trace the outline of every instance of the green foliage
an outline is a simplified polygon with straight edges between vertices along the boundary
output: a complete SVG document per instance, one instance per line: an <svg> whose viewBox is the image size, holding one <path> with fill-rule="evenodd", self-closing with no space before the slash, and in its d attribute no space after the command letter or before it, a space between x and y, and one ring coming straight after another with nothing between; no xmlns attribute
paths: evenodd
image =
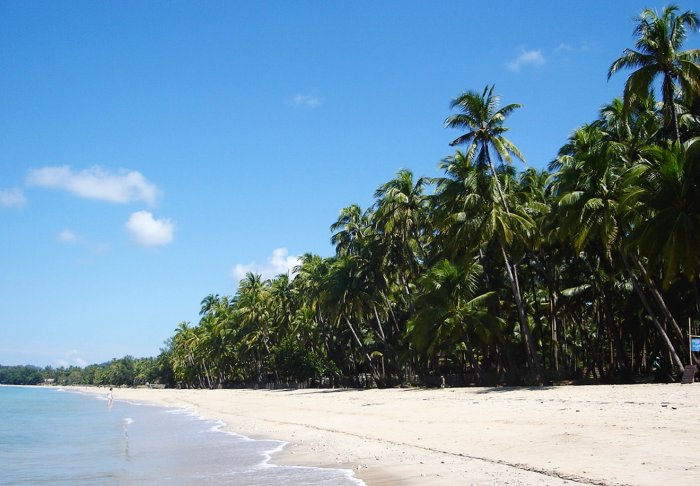
<svg viewBox="0 0 700 486"><path fill-rule="evenodd" d="M0 366L0 384L27 385L33 385L45 383L60 385L124 385L129 386L149 384L173 384L172 371L169 367L168 359L162 355L157 358L142 358L136 359L130 356L126 356L120 359L114 359L107 363L89 365L82 368L77 366L53 368L47 367L43 369L31 366Z"/></svg>
<svg viewBox="0 0 700 486"><path fill-rule="evenodd" d="M302 382L315 378L331 378L338 375L338 370L337 366L325 357L315 352L301 346L297 342L289 341L285 341L275 350L272 356L272 361L273 365L280 375L280 376L293 381Z"/></svg>
<svg viewBox="0 0 700 486"><path fill-rule="evenodd" d="M34 385L41 384L44 380L41 368L30 366L0 366L0 384L13 385Z"/></svg>

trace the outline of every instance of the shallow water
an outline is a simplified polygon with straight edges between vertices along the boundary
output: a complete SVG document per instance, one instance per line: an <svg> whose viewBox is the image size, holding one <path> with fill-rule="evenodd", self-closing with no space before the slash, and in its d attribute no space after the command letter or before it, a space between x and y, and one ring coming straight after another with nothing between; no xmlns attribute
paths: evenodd
<svg viewBox="0 0 700 486"><path fill-rule="evenodd" d="M189 484L282 485L355 485L363 483L344 470L275 466L266 463L270 453L284 444L276 441L257 441L218 430L221 424L200 419L184 411L146 405L138 405L117 400L108 408L106 398L63 391L55 388L0 387L0 485L56 484L75 485Z"/></svg>

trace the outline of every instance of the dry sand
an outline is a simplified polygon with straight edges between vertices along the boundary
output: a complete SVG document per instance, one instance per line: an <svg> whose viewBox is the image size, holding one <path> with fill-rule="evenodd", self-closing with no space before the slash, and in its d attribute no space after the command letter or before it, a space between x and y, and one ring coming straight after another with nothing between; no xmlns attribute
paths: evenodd
<svg viewBox="0 0 700 486"><path fill-rule="evenodd" d="M280 439L290 443L271 460L278 464L316 466L352 469L367 485L558 485L562 484L637 485L700 485L700 384L671 385L575 386L544 388L484 388L352 390L188 390L116 389L115 400L131 400L189 409L206 418L224 420L226 429L254 438ZM85 388L88 392L106 393L105 389Z"/></svg>

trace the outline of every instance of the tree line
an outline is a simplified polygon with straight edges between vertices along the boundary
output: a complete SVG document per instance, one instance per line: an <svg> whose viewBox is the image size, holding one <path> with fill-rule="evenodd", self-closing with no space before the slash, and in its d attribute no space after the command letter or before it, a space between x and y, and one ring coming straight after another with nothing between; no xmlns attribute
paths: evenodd
<svg viewBox="0 0 700 486"><path fill-rule="evenodd" d="M55 368L50 366L43 368L29 365L9 366L0 366L0 384L13 385L38 385L42 384L65 385L98 385L137 386L151 384L159 384L175 386L174 376L167 356L162 354L156 357L135 358L129 355L100 364L91 364L84 367L76 366L63 366Z"/></svg>

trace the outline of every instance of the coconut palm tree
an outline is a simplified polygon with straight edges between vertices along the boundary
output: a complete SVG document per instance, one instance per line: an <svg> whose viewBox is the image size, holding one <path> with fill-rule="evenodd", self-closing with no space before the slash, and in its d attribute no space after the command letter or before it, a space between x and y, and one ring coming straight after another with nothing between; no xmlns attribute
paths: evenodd
<svg viewBox="0 0 700 486"><path fill-rule="evenodd" d="M336 248L336 254L340 256L357 253L361 244L363 233L369 226L368 216L367 213L363 213L359 205L353 204L342 209L336 222L331 225L331 230L333 234L331 238L331 242Z"/></svg>
<svg viewBox="0 0 700 486"><path fill-rule="evenodd" d="M467 265L456 266L447 260L441 260L419 279L416 299L416 315L408 322L407 333L418 351L429 356L448 358L455 354L465 353L468 361L477 378L480 379L480 363L474 352L474 343L489 344L502 338L500 327L501 320L488 311L487 301L496 297L495 291L478 295L481 267L474 259Z"/></svg>
<svg viewBox="0 0 700 486"><path fill-rule="evenodd" d="M665 8L660 16L653 9L646 9L636 18L637 24L634 33L637 38L636 49L625 49L622 56L613 62L608 73L608 79L619 70L627 68L636 70L627 79L624 90L624 103L627 111L640 100L648 96L657 77L661 77L661 87L666 125L671 129L677 142L681 142L675 98L676 90L681 87L683 99L688 103L700 96L700 66L696 65L700 57L700 49L680 50L687 37L687 30L698 31L699 17L690 10L679 14L678 6L672 5Z"/></svg>
<svg viewBox="0 0 700 486"><path fill-rule="evenodd" d="M445 122L447 127L464 129L468 131L454 140L449 145L467 144L466 159L473 160L477 168L483 173L490 171L490 182L497 191L504 216L509 217L511 212L498 172L494 166L492 152L501 164L512 162L512 156L524 161L524 157L516 146L502 134L509 130L504 125L506 117L522 105L512 104L500 107L500 97L493 94L494 86L486 86L481 94L469 90L453 100L451 104L452 108L459 108L461 113L449 116ZM518 318L529 364L537 382L543 384L546 379L537 354L523 305L517 267L513 262L507 248L512 233L508 229L510 225L504 224L505 219L497 217L494 221L494 228L498 228L505 239L499 239L500 252L504 262L507 275L518 313ZM518 214L513 221L523 222ZM491 215L496 216L498 212L494 211ZM483 194L487 199L490 194ZM487 186L481 184L482 190Z"/></svg>
<svg viewBox="0 0 700 486"><path fill-rule="evenodd" d="M688 142L686 151L676 143L668 147L654 146L647 148L647 158L636 167L633 175L635 186L630 192L627 199L628 205L640 204L650 215L633 228L628 244L636 249L653 264L658 262L663 265L663 284L666 289L678 274L682 274L691 282L697 279L700 271L700 254L697 250L700 234L700 138Z"/></svg>
<svg viewBox="0 0 700 486"><path fill-rule="evenodd" d="M395 242L399 252L406 263L412 262L418 264L417 259L424 261L426 256L426 252L423 241L426 211L426 199L424 193L424 188L428 181L423 176L414 181L413 172L403 169L397 173L396 177L379 187L375 193L376 205L375 224L379 226L385 236L389 236ZM418 268L413 264L409 270L416 272Z"/></svg>
<svg viewBox="0 0 700 486"><path fill-rule="evenodd" d="M523 105L517 104L510 104L500 108L500 96L492 94L496 85L487 85L481 94L475 91L468 91L451 101L451 109L457 108L462 112L449 116L445 121L445 125L450 128L466 129L468 131L450 142L450 146L463 145L468 145L466 156L474 159L478 167L489 169L494 177L496 173L491 152L495 154L499 162L512 163L512 155L524 162L525 158L517 147L502 134L509 130L503 124L507 116ZM497 184L500 196L507 211L507 205L498 181Z"/></svg>

